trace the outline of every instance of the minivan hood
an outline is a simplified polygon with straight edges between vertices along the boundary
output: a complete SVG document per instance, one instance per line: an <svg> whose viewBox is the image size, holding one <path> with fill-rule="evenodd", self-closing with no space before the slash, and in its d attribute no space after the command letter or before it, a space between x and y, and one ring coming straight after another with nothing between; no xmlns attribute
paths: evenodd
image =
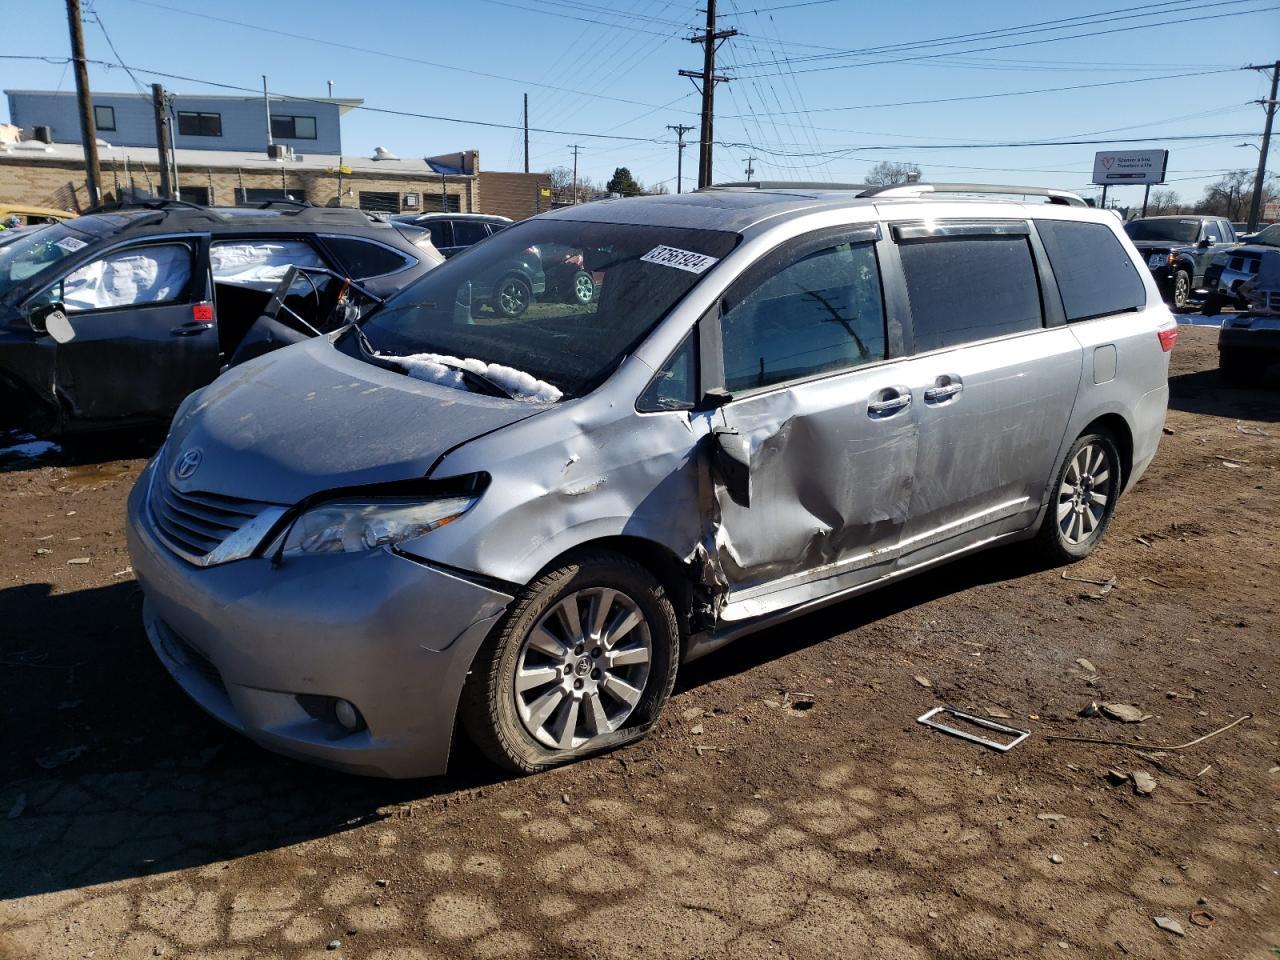
<svg viewBox="0 0 1280 960"><path fill-rule="evenodd" d="M312 494L336 488L388 482L423 477L441 455L461 443L544 411L551 406L479 395L418 380L353 358L334 348L327 336L272 352L228 371L185 403L175 419L159 467L177 489L290 505ZM172 468L179 456L199 449L199 465L186 479L177 479Z"/></svg>

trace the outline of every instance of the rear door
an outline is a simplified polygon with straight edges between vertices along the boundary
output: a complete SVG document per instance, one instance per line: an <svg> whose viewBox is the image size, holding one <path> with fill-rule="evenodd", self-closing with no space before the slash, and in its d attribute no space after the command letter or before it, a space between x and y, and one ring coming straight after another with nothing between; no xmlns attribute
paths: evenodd
<svg viewBox="0 0 1280 960"><path fill-rule="evenodd" d="M717 539L721 564L731 590L722 618L735 621L812 600L874 579L890 569L907 514L916 446L916 412L908 386L910 360L903 359L896 309L886 311L877 252L878 227L832 229L793 241L763 259L726 293L719 318L719 349L706 350L721 367L705 371L704 385L722 381L732 398L722 409L722 429L740 436L749 461L750 501L746 506L721 490Z"/></svg>
<svg viewBox="0 0 1280 960"><path fill-rule="evenodd" d="M178 238L152 239L119 246L66 275L34 297L30 304L62 302L73 337L55 347L57 389L76 417L91 419L137 416L167 416L188 393L210 382L219 370L219 345L208 288L207 237L186 236Z"/></svg>
<svg viewBox="0 0 1280 960"><path fill-rule="evenodd" d="M900 566L913 566L1030 524L1037 514L1080 386L1082 347L1062 323L1061 304L1042 295L1053 283L1026 220L988 221L941 220L897 223L892 228L910 302L909 348L917 359L909 385L919 418L919 442L908 519L903 534Z"/></svg>

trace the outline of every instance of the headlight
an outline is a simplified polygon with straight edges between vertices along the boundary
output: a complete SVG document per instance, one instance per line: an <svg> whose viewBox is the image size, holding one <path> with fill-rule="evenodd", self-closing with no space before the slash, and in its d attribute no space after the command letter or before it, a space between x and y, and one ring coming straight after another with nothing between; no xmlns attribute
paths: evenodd
<svg viewBox="0 0 1280 960"><path fill-rule="evenodd" d="M476 496L454 496L425 500L393 499L362 501L334 501L320 504L303 513L286 532L281 552L283 556L355 552L393 545L423 535L458 518L476 502Z"/></svg>

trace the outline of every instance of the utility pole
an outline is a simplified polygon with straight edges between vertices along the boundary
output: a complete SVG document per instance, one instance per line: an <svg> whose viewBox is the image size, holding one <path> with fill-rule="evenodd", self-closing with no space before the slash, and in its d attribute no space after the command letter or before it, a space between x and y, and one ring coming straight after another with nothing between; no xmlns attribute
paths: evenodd
<svg viewBox="0 0 1280 960"><path fill-rule="evenodd" d="M331 80L326 81L327 85L328 95L328 99L333 99L333 81Z"/></svg>
<svg viewBox="0 0 1280 960"><path fill-rule="evenodd" d="M168 122L164 86L155 82L152 86L152 95L160 174L160 187L162 199L171 199L173 195L170 174L170 142L168 134Z"/></svg>
<svg viewBox="0 0 1280 960"><path fill-rule="evenodd" d="M754 171L753 162L758 158L752 157L748 157L745 172L747 180L751 181Z"/></svg>
<svg viewBox="0 0 1280 960"><path fill-rule="evenodd" d="M578 158L579 146L575 144L572 147L574 156L573 167L573 204L578 205Z"/></svg>
<svg viewBox="0 0 1280 960"><path fill-rule="evenodd" d="M265 113L268 154L273 144L271 125L271 117L268 90L267 76L262 74L263 86L263 94Z"/></svg>
<svg viewBox="0 0 1280 960"><path fill-rule="evenodd" d="M667 125L667 129L676 132L678 137L677 174L677 193L682 193L682 160L683 154L686 144L683 140L684 135L695 128L691 125L686 125L679 124L675 125Z"/></svg>
<svg viewBox="0 0 1280 960"><path fill-rule="evenodd" d="M101 177L97 147L96 128L84 48L80 0L67 0L67 11L80 117L81 132L86 166L86 185L90 206L97 206L101 201L100 185Z"/></svg>
<svg viewBox="0 0 1280 960"><path fill-rule="evenodd" d="M526 92L523 96L523 135L524 157L524 173L529 174L529 131L528 108L528 96Z"/></svg>
<svg viewBox="0 0 1280 960"><path fill-rule="evenodd" d="M689 38L690 42L703 45L704 59L703 69L699 72L680 70L679 75L693 79L696 88L701 80L702 109L701 120L698 187L709 187L713 179L713 137L714 91L716 83L729 81L733 78L715 74L715 54L723 41L738 34L736 29L716 30L716 0L706 0L706 28L703 34Z"/></svg>
<svg viewBox="0 0 1280 960"><path fill-rule="evenodd" d="M1280 60L1269 66L1250 65L1247 69L1263 70L1270 69L1272 74L1269 99L1263 102L1266 113L1266 117L1258 164L1250 207L1247 231L1251 233L1257 230L1265 181L1267 159L1273 122L1277 107L1277 82L1280 77Z"/></svg>

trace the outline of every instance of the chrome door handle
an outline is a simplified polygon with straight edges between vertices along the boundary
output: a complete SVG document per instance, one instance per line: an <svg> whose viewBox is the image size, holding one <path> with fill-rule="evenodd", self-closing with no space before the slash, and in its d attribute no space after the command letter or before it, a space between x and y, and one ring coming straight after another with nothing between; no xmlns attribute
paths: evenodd
<svg viewBox="0 0 1280 960"><path fill-rule="evenodd" d="M924 390L924 398L927 403L939 403L958 395L963 389L963 383L957 378L943 376L938 378L936 386Z"/></svg>
<svg viewBox="0 0 1280 960"><path fill-rule="evenodd" d="M911 402L911 394L907 392L893 394L883 399L869 402L868 410L871 415L888 415L908 407Z"/></svg>

